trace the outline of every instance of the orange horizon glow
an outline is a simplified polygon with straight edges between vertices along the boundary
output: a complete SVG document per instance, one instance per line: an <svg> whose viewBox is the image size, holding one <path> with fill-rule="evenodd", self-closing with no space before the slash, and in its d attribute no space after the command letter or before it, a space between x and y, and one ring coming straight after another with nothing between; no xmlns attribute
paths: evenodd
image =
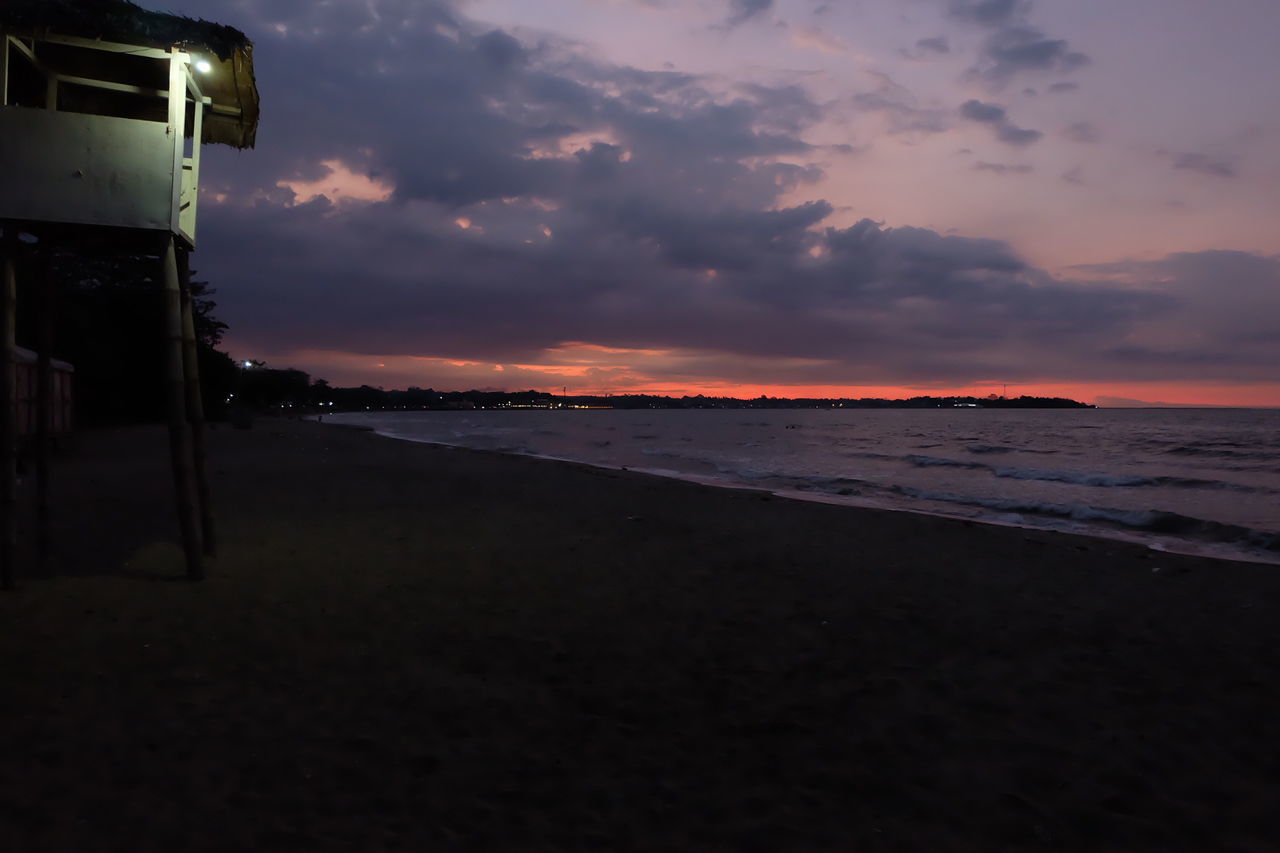
<svg viewBox="0 0 1280 853"><path fill-rule="evenodd" d="M980 381L964 385L743 383L712 378L698 379L683 376L660 379L661 369L646 370L646 362L659 368L669 365L675 354L664 350L627 349L574 342L544 352L545 362L494 363L467 359L411 355L381 355L310 349L278 353L240 350L243 358L263 359L271 366L294 367L337 386L372 385L389 389L415 387L449 391L534 391L575 396L633 395L731 397L748 400L760 397L832 399L938 397L985 397L989 395L1060 397L1108 407L1155 405L1280 408L1280 382L1230 385L1220 383L1039 381L1006 385L998 381Z"/></svg>
<svg viewBox="0 0 1280 853"><path fill-rule="evenodd" d="M1280 408L1280 386L1225 388L1218 386L1178 386L1167 383L1133 384L1089 383L1008 385L1007 396L1013 398L1024 396L1069 399L1110 408L1141 407L1145 404L1158 406ZM975 384L961 387L922 387L899 385L858 386L850 385L826 385L820 386L711 383L668 384L656 383L650 386L617 390L590 390L569 388L570 395L586 396L627 395L730 397L747 400L765 397L800 399L907 399L915 397L983 397L1002 394L1002 383ZM524 389L559 394L562 386Z"/></svg>

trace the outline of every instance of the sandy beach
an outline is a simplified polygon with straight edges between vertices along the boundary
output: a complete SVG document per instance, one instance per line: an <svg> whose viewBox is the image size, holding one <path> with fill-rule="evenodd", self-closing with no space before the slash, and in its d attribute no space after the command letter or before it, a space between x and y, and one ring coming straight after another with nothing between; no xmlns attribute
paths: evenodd
<svg viewBox="0 0 1280 853"><path fill-rule="evenodd" d="M759 492L722 490L627 472L393 441L362 431L304 422L260 420L249 432L220 427L209 436L221 552L203 583L183 581L162 427L88 433L55 465L55 560L49 573L34 576L26 553L18 591L0 595L4 684L0 713L0 837L8 850L166 850L1175 851L1280 851L1280 571L1275 567L1169 556L1122 543L779 499Z"/></svg>

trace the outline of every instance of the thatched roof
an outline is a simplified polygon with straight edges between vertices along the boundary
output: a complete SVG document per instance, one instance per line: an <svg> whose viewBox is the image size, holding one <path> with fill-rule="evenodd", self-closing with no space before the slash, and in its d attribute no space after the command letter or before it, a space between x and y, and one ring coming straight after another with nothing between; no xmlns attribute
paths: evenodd
<svg viewBox="0 0 1280 853"><path fill-rule="evenodd" d="M203 20L146 10L127 0L0 0L0 27L10 33L37 37L48 33L165 49L176 47L199 55L213 65L213 70L198 79L204 94L212 99L215 108L205 119L203 141L247 149L254 146L259 110L259 100L253 69L252 42L236 28Z"/></svg>

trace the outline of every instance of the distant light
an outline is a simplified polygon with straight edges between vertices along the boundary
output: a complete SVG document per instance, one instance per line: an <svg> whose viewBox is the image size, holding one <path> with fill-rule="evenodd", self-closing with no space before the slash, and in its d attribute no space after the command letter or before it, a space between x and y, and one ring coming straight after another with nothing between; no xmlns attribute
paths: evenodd
<svg viewBox="0 0 1280 853"><path fill-rule="evenodd" d="M247 360L243 362L243 367L246 368L250 368L253 366L253 362L248 360Z"/></svg>
<svg viewBox="0 0 1280 853"><path fill-rule="evenodd" d="M201 73L209 73L212 69L212 65L207 60L199 59L194 64L195 70Z"/></svg>

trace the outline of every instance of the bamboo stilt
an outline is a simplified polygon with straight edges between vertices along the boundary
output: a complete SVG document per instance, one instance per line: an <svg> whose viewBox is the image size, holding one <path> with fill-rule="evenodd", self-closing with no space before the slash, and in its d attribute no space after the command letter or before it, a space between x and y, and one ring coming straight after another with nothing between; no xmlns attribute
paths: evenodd
<svg viewBox="0 0 1280 853"><path fill-rule="evenodd" d="M196 494L198 504L204 555L216 557L216 538L210 491L207 475L205 440L205 424L199 374L197 338L195 334L189 251L180 248L177 255L182 307L183 337L183 358L185 385L186 413L191 432Z"/></svg>
<svg viewBox="0 0 1280 853"><path fill-rule="evenodd" d="M17 532L16 409L15 393L16 389L16 292L17 234L11 223L5 222L4 226L2 271L0 271L0 587L11 590L14 585L14 564L16 553Z"/></svg>
<svg viewBox="0 0 1280 853"><path fill-rule="evenodd" d="M186 417L186 383L184 370L182 302L174 236L167 236L162 262L167 339L167 365L169 440L178 517L189 580L201 580L204 576L199 528L196 507L190 435Z"/></svg>
<svg viewBox="0 0 1280 853"><path fill-rule="evenodd" d="M42 245L38 302L37 383L36 404L37 408L35 457L37 504L37 560L42 573L48 568L51 548L49 478L52 437L53 381L52 361L53 337L54 272L51 246Z"/></svg>

